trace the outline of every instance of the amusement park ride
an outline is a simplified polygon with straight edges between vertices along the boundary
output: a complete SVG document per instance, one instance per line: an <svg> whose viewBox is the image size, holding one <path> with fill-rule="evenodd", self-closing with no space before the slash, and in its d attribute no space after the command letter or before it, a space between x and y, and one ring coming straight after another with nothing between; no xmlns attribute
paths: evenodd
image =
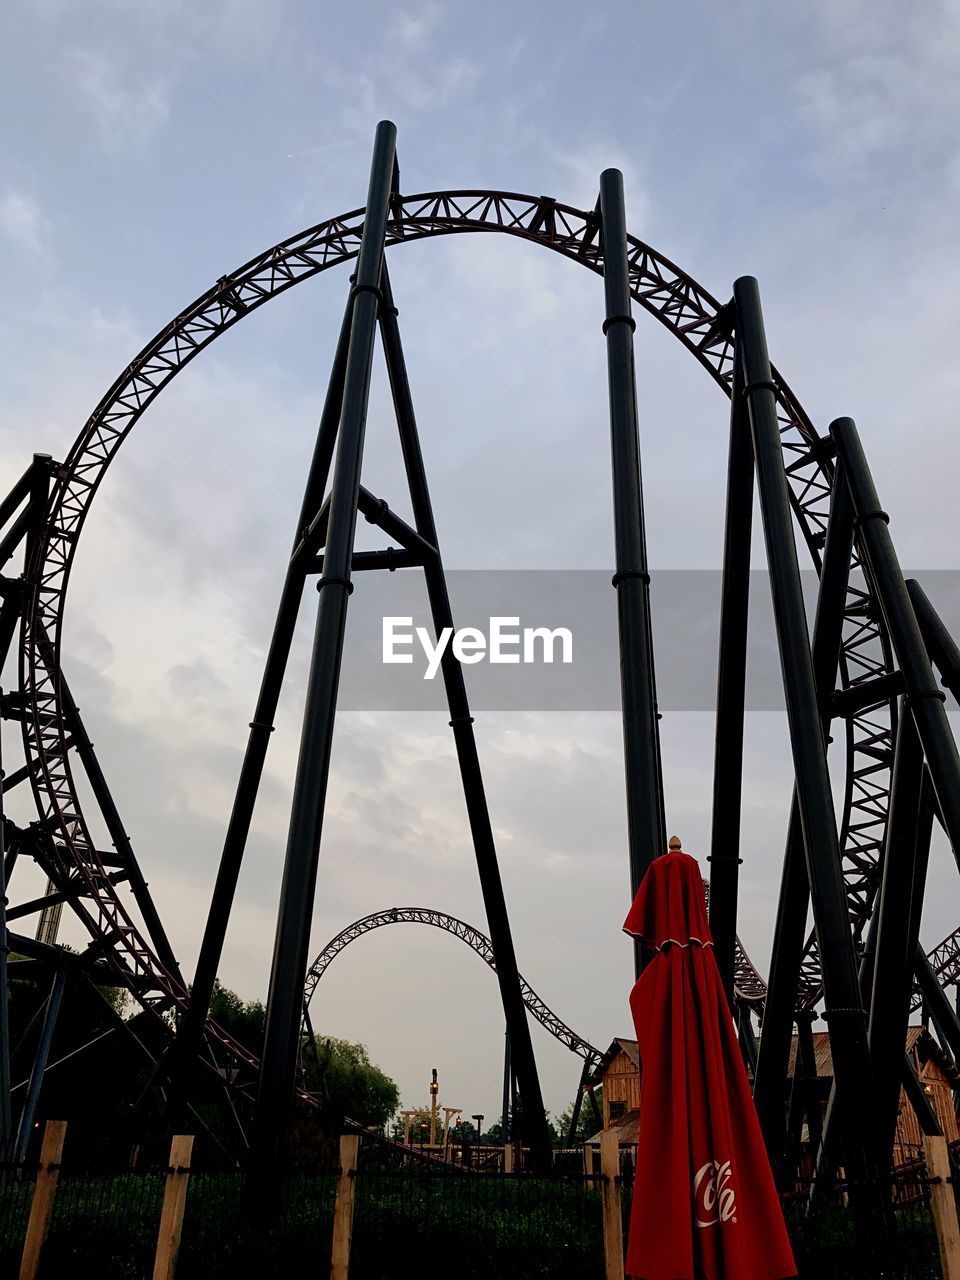
<svg viewBox="0 0 960 1280"><path fill-rule="evenodd" d="M481 190L402 195L391 123L377 129L367 204L279 243L218 282L159 333L116 379L61 462L38 454L0 506L0 661L19 638L18 686L2 696L2 717L20 725L25 762L5 775L2 788L30 787L37 819L24 827L4 819L0 923L0 1143L22 1150L34 1116L68 969L126 989L170 1034L162 1064L170 1125L183 1125L201 1072L233 1080L231 1102L260 1160L279 1154L296 1094L305 1010L327 965L344 946L374 927L406 921L440 926L470 944L497 972L525 1143L545 1161L548 1136L527 1011L592 1067L600 1054L556 1018L519 975L461 665L448 650L441 666L490 936L426 907L394 908L357 920L309 963L309 938L349 597L363 571L405 568L423 571L437 632L453 620L385 253L409 241L466 233L507 234L550 249L604 277L615 529L614 588L619 627L631 893L666 842L633 357L634 303L660 321L710 373L731 404L710 875L710 918L720 968L754 1080L755 1099L773 1165L786 1177L790 1046L795 1023L803 1062L815 1008L822 1008L831 1036L835 1089L820 1143L821 1166L842 1158L851 1179L870 1179L889 1159L900 1086L914 1087L904 1045L908 1013L923 999L943 1043L960 1063L960 1023L944 989L960 980L960 929L926 955L918 936L931 829L939 821L960 858L960 762L933 667L954 698L960 696L960 652L919 586L904 581L854 423L841 417L820 434L768 358L756 281L742 277L724 304L626 230L621 175L603 172L596 209L580 211L550 198ZM71 565L87 515L116 452L156 397L186 365L253 310L319 273L349 261L352 272L345 313L194 976L187 987L68 684L69 658L61 643ZM209 1007L302 595L310 577L320 591L269 987L265 1044L259 1061L209 1018ZM749 573L755 487L762 515L795 777L769 977L763 980L736 935ZM414 519L412 526L360 483L372 360L378 331L385 354ZM47 969L50 987L36 1059L17 1127L11 1112L6 1004L7 970L17 964ZM815 626L809 636L801 591L797 531L820 575ZM32 859L48 879L47 893L29 902L10 898L23 859ZM828 735L845 748L846 785L838 823L827 763ZM79 956L56 945L58 920L66 905L90 936ZM395 544L380 552L353 551L358 512ZM89 796L113 847L97 846Z"/></svg>

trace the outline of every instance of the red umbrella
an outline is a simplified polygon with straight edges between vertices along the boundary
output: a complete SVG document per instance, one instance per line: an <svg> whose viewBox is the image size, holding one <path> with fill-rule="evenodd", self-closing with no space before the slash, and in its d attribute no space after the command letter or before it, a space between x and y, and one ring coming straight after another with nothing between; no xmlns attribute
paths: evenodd
<svg viewBox="0 0 960 1280"><path fill-rule="evenodd" d="M623 928L642 939L657 952L633 988L630 998L642 1069L642 1082L635 1184L626 1261L626 1274L646 1280L784 1280L797 1272L717 964L706 914L702 879L697 860L678 850L656 858L646 872Z"/></svg>

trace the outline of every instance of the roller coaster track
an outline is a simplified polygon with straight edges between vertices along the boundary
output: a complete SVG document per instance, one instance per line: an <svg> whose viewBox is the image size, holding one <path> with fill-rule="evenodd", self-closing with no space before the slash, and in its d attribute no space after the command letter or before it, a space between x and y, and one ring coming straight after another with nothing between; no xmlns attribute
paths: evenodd
<svg viewBox="0 0 960 1280"><path fill-rule="evenodd" d="M74 888L71 902L97 946L102 946L142 1005L163 1017L173 1008L185 1009L190 998L180 979L158 956L155 940L139 921L128 892L111 872L110 857L97 849L73 775L60 681L61 648L67 588L76 548L97 491L121 445L162 390L212 342L264 304L293 287L357 256L364 219L363 208L318 224L274 246L221 279L174 318L129 364L103 397L54 475L47 519L25 577L32 586L21 635L20 687L23 699L23 739L29 775L40 820L55 849L55 873ZM386 247L452 234L502 234L540 245L597 274L604 272L598 214L561 204L553 198L487 190L460 190L394 197L387 227ZM895 700L882 700L853 713L835 726L835 735L845 737L847 773L841 828L841 857L851 929L859 939L871 914L878 888L878 866L886 830L896 712ZM681 269L636 237L628 237L631 294L638 305L666 327L729 397L734 346L726 308ZM833 466L827 447L784 379L774 370L781 438L792 507L803 539L818 570L826 530ZM855 557L847 596L839 678L843 688L870 682L894 669L878 605ZM799 1004L815 1005L821 991L819 958L812 935L806 947L798 994ZM212 1023L209 1036L253 1068L257 1061ZM755 973L745 997L762 1001L763 980Z"/></svg>
<svg viewBox="0 0 960 1280"><path fill-rule="evenodd" d="M429 925L443 930L464 941L495 973L497 968L492 943L485 934L459 919L442 912L422 907L393 907L369 915L354 922L330 941L318 955L308 971L304 992L304 1005L308 1008L321 978L335 958L352 942L367 933L384 926L403 923ZM554 1037L586 1062L591 1071L598 1065L604 1053L578 1035L551 1010L521 975L520 982L524 1004L533 1017Z"/></svg>

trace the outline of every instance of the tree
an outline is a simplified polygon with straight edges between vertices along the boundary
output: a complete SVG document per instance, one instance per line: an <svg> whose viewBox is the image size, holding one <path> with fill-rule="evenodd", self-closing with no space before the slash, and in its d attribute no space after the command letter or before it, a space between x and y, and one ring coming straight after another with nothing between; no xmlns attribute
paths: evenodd
<svg viewBox="0 0 960 1280"><path fill-rule="evenodd" d="M394 1081L371 1062L365 1046L334 1038L316 1036L314 1053L308 1045L303 1054L305 1087L315 1095L320 1107L321 1123L339 1126L346 1116L366 1126L384 1127L399 1105L399 1091Z"/></svg>
<svg viewBox="0 0 960 1280"><path fill-rule="evenodd" d="M262 1050L266 1016L265 1006L259 1001L245 1001L233 991L225 987L217 979L211 998L209 1016L236 1040L255 1055L260 1056Z"/></svg>
<svg viewBox="0 0 960 1280"><path fill-rule="evenodd" d="M321 1129L338 1131L346 1116L364 1125L379 1127L385 1125L398 1106L399 1092L394 1082L371 1062L365 1046L337 1038L316 1036L312 1047L307 1041L302 1048L303 1085L307 1091L313 1093L319 1105L319 1113L315 1118ZM245 1001L234 992L217 982L211 1001L211 1016L232 1036L257 1056L262 1051L266 1014L264 1005L258 1001Z"/></svg>
<svg viewBox="0 0 960 1280"><path fill-rule="evenodd" d="M459 1143L467 1143L474 1144L477 1140L477 1133L476 1126L469 1120L461 1119L451 1130L451 1136L453 1140Z"/></svg>
<svg viewBox="0 0 960 1280"><path fill-rule="evenodd" d="M588 1096L584 1094L577 1126L570 1140L572 1145L580 1145L596 1133L601 1126L597 1122ZM566 1147L574 1106L572 1102L557 1118L553 1126L558 1136L558 1143ZM603 1098L602 1085L594 1090L594 1095L600 1115L603 1111Z"/></svg>

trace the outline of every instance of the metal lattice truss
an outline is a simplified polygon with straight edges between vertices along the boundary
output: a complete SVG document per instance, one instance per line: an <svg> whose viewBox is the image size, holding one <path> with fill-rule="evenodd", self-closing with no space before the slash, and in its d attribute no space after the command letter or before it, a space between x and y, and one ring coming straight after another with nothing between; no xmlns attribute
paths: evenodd
<svg viewBox="0 0 960 1280"><path fill-rule="evenodd" d="M58 677L66 592L75 549L94 496L117 450L153 400L191 360L250 312L294 286L357 255L364 216L362 208L316 226L273 247L224 278L177 317L142 350L106 393L55 474L49 518L27 577L37 584L22 632L21 687L25 693L24 744L38 810L56 843L61 875L84 893L76 907L94 938L110 940L114 956L144 1006L162 1011L185 1006L188 996L178 979L161 963L120 886L111 879L109 859L95 848L72 775ZM490 191L459 191L394 198L387 227L387 247L441 235L496 232L538 243L601 274L604 266L598 216L545 198ZM872 909L887 818L894 708L884 701L846 719L847 786L842 825L842 855L851 926L859 937ZM678 267L632 236L629 241L631 291L636 302L669 329L729 395L732 375L733 344L728 311ZM815 429L783 379L777 373L778 411L792 503L800 531L817 566L826 528L832 465ZM872 594L855 567L849 591L841 667L843 686L869 681L893 669ZM819 961L811 938L805 957L800 994L803 1003L815 1003L820 990ZM764 983L741 950L738 954L738 986L755 1000L763 999ZM211 1034L253 1065L251 1057L211 1027Z"/></svg>
<svg viewBox="0 0 960 1280"><path fill-rule="evenodd" d="M960 983L960 927L958 927L928 953L928 959L941 986L945 987ZM911 1005L911 1013L921 1008L923 1001L919 992L915 989Z"/></svg>
<svg viewBox="0 0 960 1280"><path fill-rule="evenodd" d="M495 973L497 968L492 943L487 936L469 924L442 912L420 907L392 907L369 915L354 922L330 941L318 955L308 971L304 992L304 1005L309 1006L321 978L331 963L349 944L370 931L391 924L406 923L430 925L448 932L468 945ZM524 1004L533 1017L554 1037L586 1062L592 1072L603 1058L603 1052L578 1035L551 1010L521 975L520 984Z"/></svg>

